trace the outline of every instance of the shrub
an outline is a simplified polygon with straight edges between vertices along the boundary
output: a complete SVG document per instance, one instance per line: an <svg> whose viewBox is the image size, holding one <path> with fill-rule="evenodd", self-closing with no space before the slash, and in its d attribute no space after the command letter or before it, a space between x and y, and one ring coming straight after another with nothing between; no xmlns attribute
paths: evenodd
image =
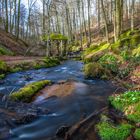
<svg viewBox="0 0 140 140"><path fill-rule="evenodd" d="M47 85L49 85L51 82L47 80L43 80L45 81L40 81L32 83L28 85L27 85L19 90L20 91L15 92L10 95L11 99L15 100L16 101L30 102L33 96L40 90Z"/></svg>
<svg viewBox="0 0 140 140"><path fill-rule="evenodd" d="M102 140L126 140L128 136L129 136L131 132L132 126L128 124L120 124L122 125L115 126L112 124L108 122L100 122L100 123L96 125L96 127L99 132L99 136L100 136Z"/></svg>

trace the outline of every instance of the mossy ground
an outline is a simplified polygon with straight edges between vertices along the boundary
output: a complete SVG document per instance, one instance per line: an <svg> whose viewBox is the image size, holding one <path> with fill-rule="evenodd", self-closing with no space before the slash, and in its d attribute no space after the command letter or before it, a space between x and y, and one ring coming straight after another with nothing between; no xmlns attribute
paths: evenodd
<svg viewBox="0 0 140 140"><path fill-rule="evenodd" d="M31 101L33 96L35 96L36 93L40 90L47 85L50 85L51 83L51 81L45 80L43 81L41 81L35 82L25 86L25 87L22 88L18 91L11 94L10 97L12 100L17 101L30 102Z"/></svg>

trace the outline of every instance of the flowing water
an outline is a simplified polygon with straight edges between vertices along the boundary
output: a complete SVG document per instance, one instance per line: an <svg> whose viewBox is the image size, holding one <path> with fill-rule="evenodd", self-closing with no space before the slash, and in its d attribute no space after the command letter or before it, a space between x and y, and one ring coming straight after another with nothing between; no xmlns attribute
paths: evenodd
<svg viewBox="0 0 140 140"><path fill-rule="evenodd" d="M88 80L84 79L84 75L82 71L83 66L82 62L69 60L65 62L61 65L54 67L45 69L45 68L37 70L32 70L10 74L8 75L0 85L0 92L3 93L8 94L12 91L15 91L27 84L37 81L46 79L51 80L55 83L61 80L67 80L69 79L74 80L74 90L70 95L62 97L53 96L45 99L40 96L34 103L41 107L41 106L45 107L49 110L49 114L42 116L37 120L29 124L21 126L10 131L14 135L9 140L46 140L54 136L55 136L57 129L64 125L71 126L82 120L93 112L98 110L106 106L107 97L115 91L116 87L112 85L111 81L95 80Z"/></svg>

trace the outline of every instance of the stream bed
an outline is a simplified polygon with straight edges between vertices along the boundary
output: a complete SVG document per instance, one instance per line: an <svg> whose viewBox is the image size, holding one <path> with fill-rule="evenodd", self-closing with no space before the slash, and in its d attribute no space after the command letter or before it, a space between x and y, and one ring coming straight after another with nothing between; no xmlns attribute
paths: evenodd
<svg viewBox="0 0 140 140"><path fill-rule="evenodd" d="M47 140L55 136L57 130L62 126L71 126L77 123L92 113L101 109L107 105L107 98L117 89L110 81L98 80L91 80L85 79L82 71L83 63L79 61L69 60L58 66L50 68L45 68L37 70L31 70L9 74L0 84L0 93L9 94L14 91L16 91L20 88L27 84L37 81L42 80L46 80L44 79L50 80L55 83L57 83L60 81L69 80L74 81L74 89L71 93L66 96L53 96L57 93L53 93L53 95L45 99L40 97L39 100L35 100L33 103L40 107L44 107L49 110L49 114L42 116L38 119L33 122L19 127L11 130L12 138L9 140ZM57 90L54 91L57 92Z"/></svg>

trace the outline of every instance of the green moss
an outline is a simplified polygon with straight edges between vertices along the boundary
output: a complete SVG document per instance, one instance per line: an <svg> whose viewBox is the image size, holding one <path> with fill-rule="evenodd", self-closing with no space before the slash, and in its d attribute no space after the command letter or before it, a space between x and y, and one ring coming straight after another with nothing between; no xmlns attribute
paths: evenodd
<svg viewBox="0 0 140 140"><path fill-rule="evenodd" d="M131 132L132 126L128 124L123 124L116 126L108 122L102 122L98 124L97 125L96 127L99 132L99 136L100 136L102 140L126 140L128 136L129 136Z"/></svg>
<svg viewBox="0 0 140 140"><path fill-rule="evenodd" d="M136 140L140 140L140 128L137 128L135 131L134 136Z"/></svg>
<svg viewBox="0 0 140 140"><path fill-rule="evenodd" d="M132 121L136 122L140 122L140 108L139 110L140 106L140 91L128 91L123 94L117 95L119 96L113 96L109 97L109 100L111 104L114 108L119 110L123 112L124 112L124 113L127 117L129 119Z"/></svg>
<svg viewBox="0 0 140 140"><path fill-rule="evenodd" d="M51 82L47 80L43 80L45 81L40 81L32 83L28 85L27 85L19 90L20 91L15 92L10 95L10 98L16 101L30 102L33 96L40 90L47 85L51 84Z"/></svg>
<svg viewBox="0 0 140 140"><path fill-rule="evenodd" d="M99 48L98 45L96 45L92 44L90 47L85 50L84 55L85 55L89 54L97 48Z"/></svg>
<svg viewBox="0 0 140 140"><path fill-rule="evenodd" d="M95 62L91 63L89 63L84 66L84 72L86 77L89 78L99 78L104 75L105 72L102 66L99 64Z"/></svg>
<svg viewBox="0 0 140 140"><path fill-rule="evenodd" d="M5 74L0 74L0 80L5 78Z"/></svg>
<svg viewBox="0 0 140 140"><path fill-rule="evenodd" d="M99 52L104 50L109 49L110 45L111 44L106 43L108 44L106 44L102 46L97 46L95 45L90 47L92 48L87 49L87 54L90 53L95 54ZM85 53L86 53L86 52L85 51Z"/></svg>
<svg viewBox="0 0 140 140"><path fill-rule="evenodd" d="M104 53L108 51L110 47L110 44L106 43L108 44L104 44L103 46L95 45L93 45L89 48L87 48L83 55L84 61L86 63L96 61L103 55L104 55Z"/></svg>

